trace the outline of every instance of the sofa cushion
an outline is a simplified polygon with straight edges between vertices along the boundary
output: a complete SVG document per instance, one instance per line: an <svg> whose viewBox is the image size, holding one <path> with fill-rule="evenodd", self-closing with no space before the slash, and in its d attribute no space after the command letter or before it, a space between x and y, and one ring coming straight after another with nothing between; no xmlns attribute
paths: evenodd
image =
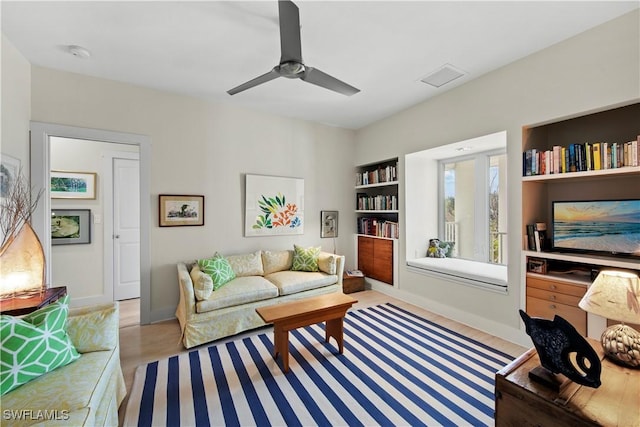
<svg viewBox="0 0 640 427"><path fill-rule="evenodd" d="M108 303L108 304L71 309L69 315L67 322L67 332L74 346L79 353L83 353L115 349L118 344L119 316L118 303Z"/></svg>
<svg viewBox="0 0 640 427"><path fill-rule="evenodd" d="M235 278L235 274L230 265L227 259L217 253L215 256L209 259L204 259L198 260L198 265L200 270L211 277L213 284L213 292L231 280ZM206 299L207 297L202 298Z"/></svg>
<svg viewBox="0 0 640 427"><path fill-rule="evenodd" d="M337 263L337 256L325 253L321 253L318 258L318 266L319 270L325 273L332 275L336 275Z"/></svg>
<svg viewBox="0 0 640 427"><path fill-rule="evenodd" d="M195 264L192 269L190 273L191 281L193 285L194 296L198 301L207 299L210 296L214 289L214 285L213 280L210 275L207 274L200 270L199 264Z"/></svg>
<svg viewBox="0 0 640 427"><path fill-rule="evenodd" d="M261 276L264 274L261 254L260 250L249 254L245 254L228 256L227 258L234 272L237 277L254 276Z"/></svg>
<svg viewBox="0 0 640 427"><path fill-rule="evenodd" d="M261 276L248 276L244 277L238 277L229 282L227 285L212 293L208 300L196 302L196 312L201 313L214 310L253 302L273 298L278 296L278 288L273 284Z"/></svg>
<svg viewBox="0 0 640 427"><path fill-rule="evenodd" d="M115 351L98 351L81 355L77 361L40 377L16 389L2 397L3 410L9 408L14 411L31 410L34 412L47 410L68 411L72 414L70 420L64 420L58 425L93 425L94 412L109 389L110 383L115 380L114 375L120 367L119 360ZM78 416L83 419L81 424L74 424Z"/></svg>
<svg viewBox="0 0 640 427"><path fill-rule="evenodd" d="M6 315L0 316L0 333L2 337L2 350L0 358L0 391L2 395L26 383L60 367L68 364L81 357L73 345L66 331L69 296L65 296L57 301L22 318Z"/></svg>
<svg viewBox="0 0 640 427"><path fill-rule="evenodd" d="M329 275L319 272L286 271L279 271L264 277L278 288L279 295L287 295L318 288L336 283L339 278L335 275Z"/></svg>
<svg viewBox="0 0 640 427"><path fill-rule="evenodd" d="M318 266L318 258L321 248L319 247L312 247L304 248L300 246L294 244L294 249L292 266L292 270L296 271L300 271L313 272L319 271Z"/></svg>
<svg viewBox="0 0 640 427"><path fill-rule="evenodd" d="M262 259L264 272L264 276L278 271L289 270L291 269L293 260L293 250L271 251L262 251Z"/></svg>

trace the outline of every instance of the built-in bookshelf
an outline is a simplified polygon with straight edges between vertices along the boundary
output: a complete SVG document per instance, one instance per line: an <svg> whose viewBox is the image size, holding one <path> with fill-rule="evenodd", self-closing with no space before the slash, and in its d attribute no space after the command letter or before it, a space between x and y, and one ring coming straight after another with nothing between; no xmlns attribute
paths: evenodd
<svg viewBox="0 0 640 427"><path fill-rule="evenodd" d="M556 201L578 201L640 199L640 103L627 105L546 123L523 127L522 166L523 170L522 190L523 277L525 286L526 308L530 315L551 318L556 314L575 321L581 332L597 338L607 321L592 315L588 315L576 305L591 281L591 275L604 268L613 268L640 271L638 260L577 253L549 252L551 243L528 238L541 225L548 239L553 238L552 204Z"/></svg>
<svg viewBox="0 0 640 427"><path fill-rule="evenodd" d="M356 168L356 199L357 231L358 235L374 236L384 238L397 239L399 235L398 212L398 190L397 169L398 159L394 158L371 164L361 165Z"/></svg>
<svg viewBox="0 0 640 427"><path fill-rule="evenodd" d="M394 285L397 269L394 263L397 259L397 241L399 237L398 206L398 158L393 158L370 164L356 166L355 199L355 205L357 233L356 239L358 267L368 278L384 283Z"/></svg>

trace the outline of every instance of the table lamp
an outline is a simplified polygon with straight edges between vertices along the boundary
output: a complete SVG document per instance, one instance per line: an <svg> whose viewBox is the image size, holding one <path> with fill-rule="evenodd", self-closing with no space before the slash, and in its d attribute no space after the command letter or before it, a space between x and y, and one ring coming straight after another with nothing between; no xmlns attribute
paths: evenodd
<svg viewBox="0 0 640 427"><path fill-rule="evenodd" d="M640 367L640 333L623 322L640 324L640 280L636 274L620 271L602 270L579 303L579 307L590 313L623 323L608 327L601 336L601 341L605 355L615 362L630 367Z"/></svg>

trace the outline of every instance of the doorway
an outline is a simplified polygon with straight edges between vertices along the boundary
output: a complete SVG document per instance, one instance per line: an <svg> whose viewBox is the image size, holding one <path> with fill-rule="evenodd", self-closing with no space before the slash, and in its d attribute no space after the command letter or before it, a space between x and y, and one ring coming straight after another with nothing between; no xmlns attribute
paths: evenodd
<svg viewBox="0 0 640 427"><path fill-rule="evenodd" d="M145 324L150 322L150 263L149 254L150 204L149 183L150 167L150 140L147 136L97 130L44 123L31 122L31 176L34 192L41 188L45 194L50 194L50 172L52 168L52 146L56 138L63 138L81 140L84 148L93 149L101 144L118 144L119 150L102 150L135 152L139 156L138 167L139 191L136 195L127 197L137 197L139 204L138 214L139 234L138 254L139 258L138 270L140 301L140 323ZM33 225L42 242L47 262L46 278L48 284L65 285L56 280L57 272L51 268L55 262L51 244L51 225L50 216L53 203L50 197L43 197L33 216ZM81 277L88 285L91 280L104 283L99 292L89 291L90 295L79 294L83 305L93 302L113 301L114 297L113 287L106 289L106 283L101 276L101 269L90 274L81 274L77 270L74 277ZM92 217L92 225L109 224L105 219L114 216L108 210L95 204L97 214ZM98 176L97 181L108 178L101 167L97 168L101 170L102 177ZM60 251L62 254L75 251L69 246ZM76 262L72 269L79 270L84 266ZM106 194L110 185L103 185L100 187ZM85 205L91 206L91 202L85 200ZM126 275L129 279L132 275L129 270ZM106 239L102 236L105 241L111 240L112 235ZM99 234L92 235L98 240ZM104 259L108 257L105 250ZM127 250L134 250L130 246ZM77 199L74 203L81 202Z"/></svg>

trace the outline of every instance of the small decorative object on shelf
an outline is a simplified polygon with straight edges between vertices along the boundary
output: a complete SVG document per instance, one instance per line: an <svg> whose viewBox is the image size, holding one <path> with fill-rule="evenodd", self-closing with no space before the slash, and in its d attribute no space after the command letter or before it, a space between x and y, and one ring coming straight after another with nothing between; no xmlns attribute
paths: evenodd
<svg viewBox="0 0 640 427"><path fill-rule="evenodd" d="M622 322L640 323L640 280L636 274L620 271L603 270L599 274L582 299L579 303L579 307L588 312L610 319ZM604 331L601 337L602 346L607 357L617 363L631 367L640 367L640 333L629 326L624 324L617 324L610 327Z"/></svg>
<svg viewBox="0 0 640 427"><path fill-rule="evenodd" d="M530 258L529 257L527 264L527 271L540 274L547 274L547 264L548 264L546 259Z"/></svg>
<svg viewBox="0 0 640 427"><path fill-rule="evenodd" d="M526 326L526 332L530 336L539 355L541 367L535 368L528 373L530 378L556 390L560 389L567 384L552 374L563 374L570 380L579 384L595 388L600 387L601 362L596 352L571 324L561 317L556 315L553 320L538 318L532 318L522 310L518 310ZM575 354L575 363L572 359L572 354Z"/></svg>

